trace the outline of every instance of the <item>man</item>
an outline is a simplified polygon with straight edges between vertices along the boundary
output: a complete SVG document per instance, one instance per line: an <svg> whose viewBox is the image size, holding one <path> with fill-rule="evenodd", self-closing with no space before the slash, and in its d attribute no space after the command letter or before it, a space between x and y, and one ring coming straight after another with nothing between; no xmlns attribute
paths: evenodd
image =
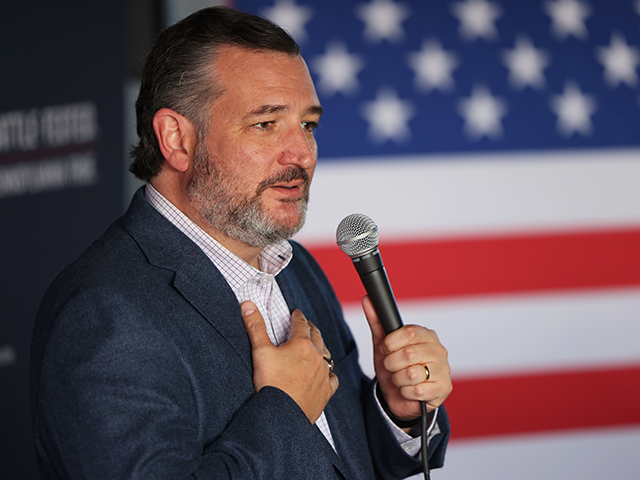
<svg viewBox="0 0 640 480"><path fill-rule="evenodd" d="M139 144L134 150L132 172L149 183L136 194L127 213L56 279L43 301L35 326L32 353L32 410L39 467L43 478L166 479L193 478L347 479L402 478L421 470L419 439L413 439L422 399L433 417L429 453L432 466L442 465L448 434L446 412L440 406L452 389L445 351L433 331L409 325L385 337L369 299L363 301L375 345L376 381L370 381L360 371L354 340L343 319L337 299L320 268L300 245L286 240L301 228L318 151L313 132L322 112L310 75L294 41L281 29L262 19L221 6L202 10L164 31L147 60L137 106Z"/></svg>

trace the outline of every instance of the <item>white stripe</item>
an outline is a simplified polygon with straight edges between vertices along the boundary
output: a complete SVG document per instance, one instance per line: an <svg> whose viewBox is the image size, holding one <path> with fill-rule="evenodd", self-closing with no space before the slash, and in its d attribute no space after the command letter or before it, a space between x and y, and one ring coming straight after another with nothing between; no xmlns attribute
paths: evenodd
<svg viewBox="0 0 640 480"><path fill-rule="evenodd" d="M454 442L449 445L444 468L433 472L432 477L438 480L486 479L497 480L575 480L601 480L605 479L626 480L638 480L640 469L640 427L613 429L593 429L569 433L519 436L490 440L467 442ZM423 476L414 476L409 480L420 480Z"/></svg>
<svg viewBox="0 0 640 480"><path fill-rule="evenodd" d="M364 213L380 226L381 238L472 235L501 232L623 226L640 224L640 149L594 150L582 151L522 153L499 153L447 156L387 157L354 161L347 159L319 163L313 182L307 224L297 238L308 244L335 242L335 229L342 218L352 213Z"/></svg>
<svg viewBox="0 0 640 480"><path fill-rule="evenodd" d="M558 369L614 366L640 362L640 287L569 293L491 296L442 301L423 301L399 302L399 307L405 324L422 324L436 331L440 340L448 349L453 378L469 376L550 371ZM370 332L360 306L351 304L344 307L345 317L356 339L360 353L360 361L364 371L371 376L373 372Z"/></svg>

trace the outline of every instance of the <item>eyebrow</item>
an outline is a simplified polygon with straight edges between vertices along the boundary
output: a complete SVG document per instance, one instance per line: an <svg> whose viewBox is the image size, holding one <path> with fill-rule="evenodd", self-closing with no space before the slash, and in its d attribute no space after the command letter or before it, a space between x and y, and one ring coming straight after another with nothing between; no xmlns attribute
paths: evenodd
<svg viewBox="0 0 640 480"><path fill-rule="evenodd" d="M263 105L249 112L244 118L249 118L266 115L274 114L290 110L290 105ZM323 108L319 105L313 105L307 109L304 113L307 114L312 114L320 116L323 114Z"/></svg>
<svg viewBox="0 0 640 480"><path fill-rule="evenodd" d="M319 105L314 105L307 109L308 110L304 113L310 114L314 114L320 116L322 116L323 112L323 108Z"/></svg>

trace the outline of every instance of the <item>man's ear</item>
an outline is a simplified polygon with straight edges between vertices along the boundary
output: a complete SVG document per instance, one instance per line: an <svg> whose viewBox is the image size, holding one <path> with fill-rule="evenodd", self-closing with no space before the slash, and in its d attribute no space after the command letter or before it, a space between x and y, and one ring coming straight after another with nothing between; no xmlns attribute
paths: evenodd
<svg viewBox="0 0 640 480"><path fill-rule="evenodd" d="M153 122L154 131L158 140L159 147L167 163L174 169L181 172L186 172L189 168L191 159L193 155L197 141L197 133L194 125L187 118L176 112L167 108L162 108L154 115Z"/></svg>

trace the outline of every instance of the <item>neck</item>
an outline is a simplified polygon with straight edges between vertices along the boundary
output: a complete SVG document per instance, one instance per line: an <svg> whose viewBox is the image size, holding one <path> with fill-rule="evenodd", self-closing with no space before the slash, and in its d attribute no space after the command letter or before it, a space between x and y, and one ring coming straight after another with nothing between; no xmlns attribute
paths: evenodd
<svg viewBox="0 0 640 480"><path fill-rule="evenodd" d="M236 239L228 236L222 232L214 228L205 220L205 221L209 226L208 230L199 223L192 219L197 224L217 241L235 255L246 262L248 264L259 270L260 270L259 256L263 248L261 247L254 247Z"/></svg>

